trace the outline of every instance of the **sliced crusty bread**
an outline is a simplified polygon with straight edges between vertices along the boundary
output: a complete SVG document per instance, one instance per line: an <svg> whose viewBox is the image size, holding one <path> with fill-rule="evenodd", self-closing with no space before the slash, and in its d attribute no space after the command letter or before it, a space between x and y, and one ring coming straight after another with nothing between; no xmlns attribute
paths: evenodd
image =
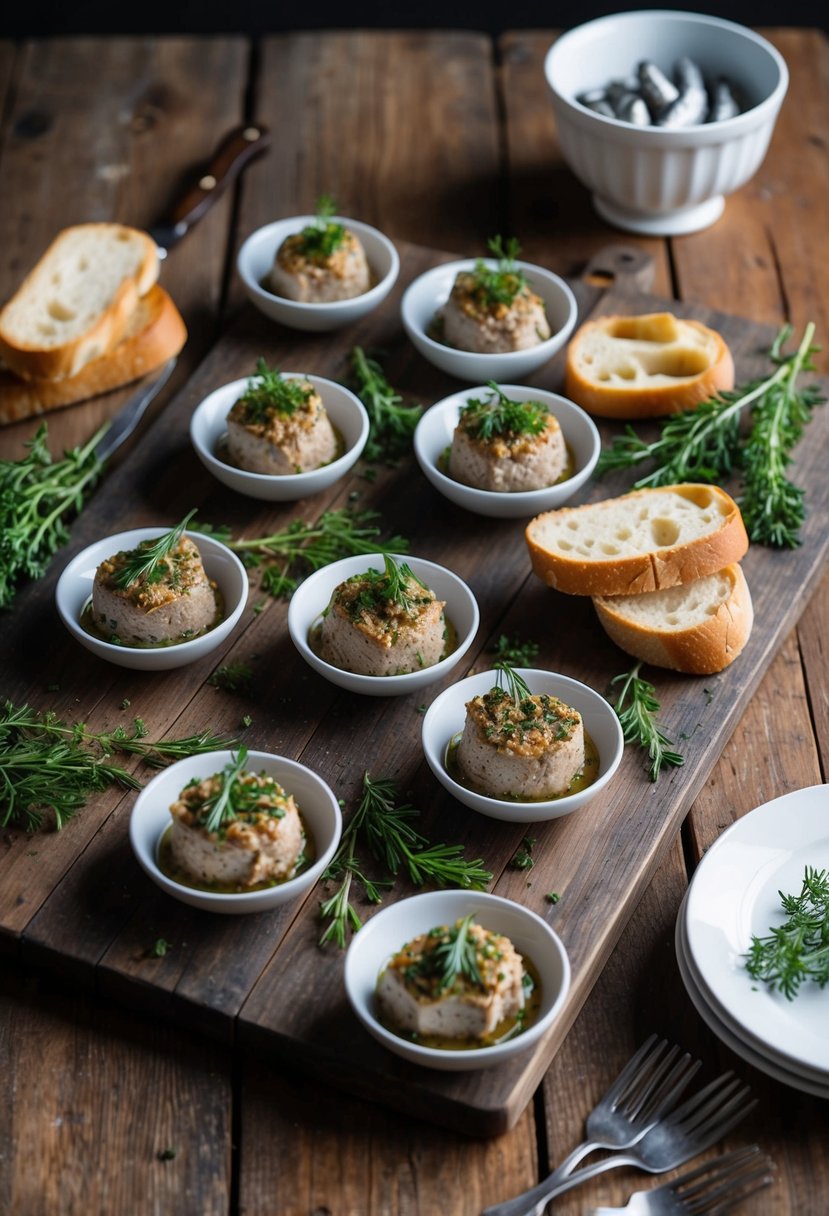
<svg viewBox="0 0 829 1216"><path fill-rule="evenodd" d="M662 416L688 410L720 392L734 387L734 366L730 351L720 334L696 321L679 319L669 312L634 316L607 316L582 324L568 345L564 394L590 413L602 417L631 420Z"/></svg>
<svg viewBox="0 0 829 1216"><path fill-rule="evenodd" d="M138 379L161 365L182 349L187 336L184 321L167 292L156 284L138 303L130 316L126 333L112 351L87 364L74 376L58 380L40 379L25 380L6 370L0 371L0 424L6 424L62 407L111 390Z"/></svg>
<svg viewBox="0 0 829 1216"><path fill-rule="evenodd" d="M732 562L739 561L748 549L748 539L738 505L719 487L697 484L683 484L635 491L617 498L573 508L563 508L538 515L526 527L526 538L534 572L550 586L567 593L585 595L629 595L671 587L716 572Z"/></svg>
<svg viewBox="0 0 829 1216"><path fill-rule="evenodd" d="M21 377L57 379L75 375L86 364L110 351L119 342L140 297L157 281L159 266L156 245L146 233L114 223L87 223L62 230L0 313L0 356L9 368Z"/></svg>
<svg viewBox="0 0 829 1216"><path fill-rule="evenodd" d="M739 655L749 638L753 621L753 609L749 589L740 566L733 563L720 571L675 587L631 596L594 597L593 602L600 622L611 639L625 652L650 664L691 674L708 675L721 671Z"/></svg>

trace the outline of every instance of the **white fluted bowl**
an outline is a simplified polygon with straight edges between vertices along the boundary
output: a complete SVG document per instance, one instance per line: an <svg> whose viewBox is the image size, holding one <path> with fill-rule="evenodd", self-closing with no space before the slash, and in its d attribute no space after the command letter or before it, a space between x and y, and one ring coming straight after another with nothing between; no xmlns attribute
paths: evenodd
<svg viewBox="0 0 829 1216"><path fill-rule="evenodd" d="M595 209L614 226L630 231L655 235L678 235L710 226L723 212L725 196L744 186L763 162L788 84L788 69L778 50L752 30L712 16L676 11L637 11L601 17L567 32L550 49L545 60L545 74L552 96L562 154L577 177L592 191ZM725 76L736 84L749 107L730 120L681 128L640 127L595 113L575 100L585 91L607 85L612 79L627 77L640 60L652 60L668 75L676 59L685 55L697 62L707 80Z"/></svg>

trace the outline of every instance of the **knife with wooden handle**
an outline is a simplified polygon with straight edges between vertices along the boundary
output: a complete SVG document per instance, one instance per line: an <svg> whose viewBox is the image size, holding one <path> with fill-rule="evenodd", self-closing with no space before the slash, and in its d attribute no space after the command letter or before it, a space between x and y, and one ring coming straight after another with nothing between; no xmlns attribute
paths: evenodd
<svg viewBox="0 0 829 1216"><path fill-rule="evenodd" d="M169 252L207 212L224 191L239 175L249 162L267 150L272 140L269 131L260 124L244 124L233 129L223 138L209 162L202 170L198 179L161 222L148 229L149 234L157 245L160 259L166 257Z"/></svg>

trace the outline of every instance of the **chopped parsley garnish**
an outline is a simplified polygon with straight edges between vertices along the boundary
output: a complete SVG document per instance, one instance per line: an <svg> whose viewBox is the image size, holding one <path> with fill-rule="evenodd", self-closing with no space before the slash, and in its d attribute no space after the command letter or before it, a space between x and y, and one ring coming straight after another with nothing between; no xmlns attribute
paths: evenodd
<svg viewBox="0 0 829 1216"><path fill-rule="evenodd" d="M250 692L254 674L251 666L243 661L239 661L219 666L207 679L207 683L216 688L231 693L239 693L246 694Z"/></svg>
<svg viewBox="0 0 829 1216"><path fill-rule="evenodd" d="M283 377L277 367L269 369L265 360L260 357L257 363L256 376L249 380L244 393L236 404L240 407L241 421L246 424L267 422L274 413L289 417L305 407L315 391L312 385L300 379Z"/></svg>
<svg viewBox="0 0 829 1216"><path fill-rule="evenodd" d="M514 855L509 864L511 869L522 870L529 870L535 865L534 859L531 854L536 842L536 838L525 836L522 841L521 846Z"/></svg>
<svg viewBox="0 0 829 1216"><path fill-rule="evenodd" d="M546 407L539 402L530 400L516 401L506 396L497 383L491 380L486 385L492 390L488 398L471 398L460 408L459 427L473 438L486 442L496 438L501 438L506 440L542 434L547 427L550 416Z"/></svg>
<svg viewBox="0 0 829 1216"><path fill-rule="evenodd" d="M346 587L358 588L356 595L348 596L348 608L351 615L357 617L365 613L381 616L390 604L396 605L406 614L412 617L423 604L432 603L433 596L405 561L399 563L387 553L384 557L385 570L381 573L373 568L346 581Z"/></svg>

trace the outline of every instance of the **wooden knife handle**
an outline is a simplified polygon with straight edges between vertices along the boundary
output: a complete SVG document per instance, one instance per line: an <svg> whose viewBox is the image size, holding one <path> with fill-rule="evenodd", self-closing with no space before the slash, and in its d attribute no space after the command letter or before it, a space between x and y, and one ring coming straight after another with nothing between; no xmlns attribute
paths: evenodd
<svg viewBox="0 0 829 1216"><path fill-rule="evenodd" d="M654 276L654 262L650 255L638 247L619 244L613 244L603 248L589 260L583 272L583 279L592 286L606 288L612 286L621 289L627 288L634 291L647 292L652 288Z"/></svg>
<svg viewBox="0 0 829 1216"><path fill-rule="evenodd" d="M198 181L179 201L165 219L165 224L176 228L181 236L204 215L230 183L234 181L249 162L267 150L271 141L270 131L260 124L244 124L233 129L221 141L209 162L203 169Z"/></svg>

